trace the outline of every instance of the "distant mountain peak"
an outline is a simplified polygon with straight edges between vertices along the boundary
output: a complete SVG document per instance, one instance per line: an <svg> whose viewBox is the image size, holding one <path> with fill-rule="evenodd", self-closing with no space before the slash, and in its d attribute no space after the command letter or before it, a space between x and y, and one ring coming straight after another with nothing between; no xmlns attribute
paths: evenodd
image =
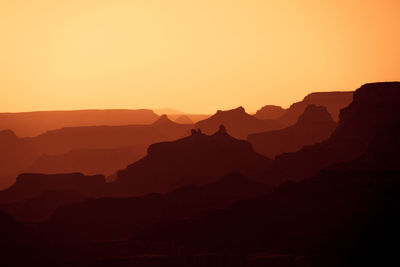
<svg viewBox="0 0 400 267"><path fill-rule="evenodd" d="M169 119L167 115L166 114L162 114L164 115L161 115L159 119L154 122L153 125L175 125L176 123Z"/></svg>
<svg viewBox="0 0 400 267"><path fill-rule="evenodd" d="M284 109L280 106L272 105L266 105L259 109L254 116L255 117L259 119L277 119L283 115L286 111L286 109Z"/></svg>

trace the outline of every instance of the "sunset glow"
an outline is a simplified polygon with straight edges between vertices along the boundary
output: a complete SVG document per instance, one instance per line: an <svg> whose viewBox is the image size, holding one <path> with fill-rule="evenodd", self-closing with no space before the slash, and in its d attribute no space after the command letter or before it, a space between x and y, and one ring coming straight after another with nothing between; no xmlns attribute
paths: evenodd
<svg viewBox="0 0 400 267"><path fill-rule="evenodd" d="M400 0L346 1L320 1L210 0L197 1L173 0L169 1L139 0L77 0L65 1L43 0L0 0L0 112L9 112L43 110L125 108L160 108L169 107L193 113L213 113L218 109L227 109L242 105L251 113L267 103L287 106L308 93L318 91L353 90L366 82L397 80L400 76L398 64L400 60Z"/></svg>

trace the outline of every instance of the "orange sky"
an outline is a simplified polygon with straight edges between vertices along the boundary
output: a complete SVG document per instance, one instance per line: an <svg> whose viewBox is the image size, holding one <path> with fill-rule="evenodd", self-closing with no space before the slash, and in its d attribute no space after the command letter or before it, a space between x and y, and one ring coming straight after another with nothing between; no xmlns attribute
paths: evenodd
<svg viewBox="0 0 400 267"><path fill-rule="evenodd" d="M395 80L400 80L400 0L351 1L331 0L274 1L262 0L158 0L0 0L0 112L17 111L101 108L156 108L171 107L193 113L210 113L218 109L227 109L242 105L249 111L254 111L266 104L278 104L286 106L313 91L352 90L367 82Z"/></svg>

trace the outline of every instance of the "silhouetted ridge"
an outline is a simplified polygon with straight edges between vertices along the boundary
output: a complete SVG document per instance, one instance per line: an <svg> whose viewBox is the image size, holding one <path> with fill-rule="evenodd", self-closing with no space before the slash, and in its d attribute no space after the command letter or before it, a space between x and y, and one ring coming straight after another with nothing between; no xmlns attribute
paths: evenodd
<svg viewBox="0 0 400 267"><path fill-rule="evenodd" d="M225 111L219 110L212 116L210 118L200 121L195 124L195 127L203 130L207 134L211 134L217 131L220 125L224 125L226 128L228 133L236 138L245 139L249 133L253 133L277 129L282 127L282 124L274 120L262 120L250 115L245 112L244 108L240 106L240 107L230 110Z"/></svg>
<svg viewBox="0 0 400 267"><path fill-rule="evenodd" d="M308 105L303 114L299 118L296 124L283 129L261 133L248 135L248 140L253 146L256 152L258 152L268 157L274 157L277 155L284 153L297 151L306 145L311 145L328 138L336 127L336 123L332 119L331 115L327 111L325 107L320 107L313 105Z"/></svg>
<svg viewBox="0 0 400 267"><path fill-rule="evenodd" d="M278 118L278 120L286 125L292 125L298 120L299 116L303 113L307 106L311 104L319 106L325 106L332 117L336 121L338 121L340 109L344 108L350 104L352 100L353 96L353 91L344 91L342 92L318 92L312 93L306 96L302 101L292 104L281 117Z"/></svg>
<svg viewBox="0 0 400 267"><path fill-rule="evenodd" d="M149 146L147 156L118 173L118 177L114 184L117 191L122 193L138 195L153 192L165 192L175 188L180 185L191 183L205 183L213 181L219 177L225 175L231 171L238 170L247 173L258 170L269 164L270 160L254 152L252 147L248 142L231 137L226 131L225 126L220 126L220 129L212 135L203 134L200 130L193 130L190 136L171 142L165 142L153 144Z"/></svg>
<svg viewBox="0 0 400 267"><path fill-rule="evenodd" d="M279 155L275 161L275 168L272 170L268 170L266 175L272 177L280 177L280 179L303 179L312 175L316 174L316 172L331 165L356 159L364 153L372 140L382 128L400 119L400 82L389 82L387 83L377 83L367 84L362 86L354 92L354 100L348 107L341 110L339 124L329 139L315 145L307 146L295 153L290 153Z"/></svg>

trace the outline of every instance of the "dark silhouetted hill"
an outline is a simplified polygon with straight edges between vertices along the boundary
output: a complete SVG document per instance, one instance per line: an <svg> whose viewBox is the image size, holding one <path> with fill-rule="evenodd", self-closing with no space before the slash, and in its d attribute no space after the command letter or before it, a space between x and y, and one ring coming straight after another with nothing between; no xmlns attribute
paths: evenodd
<svg viewBox="0 0 400 267"><path fill-rule="evenodd" d="M273 158L277 155L287 152L294 152L306 145L311 145L328 138L335 129L336 125L331 116L327 111L325 107L318 107L314 105L308 105L303 114L299 118L296 124L283 129L261 133L252 134L248 136L248 140L254 147L255 151L268 157Z"/></svg>
<svg viewBox="0 0 400 267"><path fill-rule="evenodd" d="M277 119L283 115L286 111L286 109L284 109L280 106L270 105L265 105L267 106L263 106L260 110L258 110L254 116L255 117L259 119L264 119L262 120L269 119Z"/></svg>
<svg viewBox="0 0 400 267"><path fill-rule="evenodd" d="M218 110L214 115L207 119L200 121L195 124L195 127L200 129L207 134L215 133L220 125L224 125L226 128L229 134L236 138L243 139L247 138L248 134L273 130L279 129L283 127L282 124L274 120L264 120L258 119L246 113L243 107L238 107L238 108L226 111Z"/></svg>
<svg viewBox="0 0 400 267"><path fill-rule="evenodd" d="M47 191L73 191L82 195L92 197L100 196L105 194L106 187L105 178L103 175L84 176L83 174L78 173L54 174L50 175L30 173L18 175L16 182L10 187L0 192L0 203L12 203L19 202L36 197Z"/></svg>
<svg viewBox="0 0 400 267"><path fill-rule="evenodd" d="M332 118L337 122L339 118L339 113L341 109L347 107L351 102L353 98L353 91L345 91L341 92L318 92L312 93L306 96L302 101L292 104L280 118L277 120L286 125L291 125L295 123L306 108L309 104L313 104L319 106L323 106L327 107L328 112L332 115Z"/></svg>
<svg viewBox="0 0 400 267"><path fill-rule="evenodd" d="M119 171L117 180L112 184L117 191L116 194L141 195L153 192L166 192L175 188L178 186L190 183L208 183L234 170L240 171L246 174L259 170L272 161L254 152L250 144L246 141L236 139L227 134L225 129L222 125L219 130L211 135L202 134L200 130L192 130L191 136L170 142L157 143L150 146L146 157L129 166L124 170Z"/></svg>
<svg viewBox="0 0 400 267"><path fill-rule="evenodd" d="M143 197L125 198L111 198L91 199L87 201L58 209L48 222L41 226L43 232L47 232L50 228L51 236L56 236L61 240L107 240L126 239L159 222L173 218L185 218L207 210L218 210L224 208L233 203L241 200L262 195L271 190L266 186L248 179L236 171L213 183L204 185L188 185L165 194L151 194Z"/></svg>
<svg viewBox="0 0 400 267"><path fill-rule="evenodd" d="M144 109L132 110L116 109L118 110L83 110L61 111L46 111L32 112L10 113L0 113L0 130L5 129L11 129L20 137L35 136L51 130L68 127L89 126L105 125L112 126L119 125L146 124L150 124L158 119L158 115L151 110Z"/></svg>

